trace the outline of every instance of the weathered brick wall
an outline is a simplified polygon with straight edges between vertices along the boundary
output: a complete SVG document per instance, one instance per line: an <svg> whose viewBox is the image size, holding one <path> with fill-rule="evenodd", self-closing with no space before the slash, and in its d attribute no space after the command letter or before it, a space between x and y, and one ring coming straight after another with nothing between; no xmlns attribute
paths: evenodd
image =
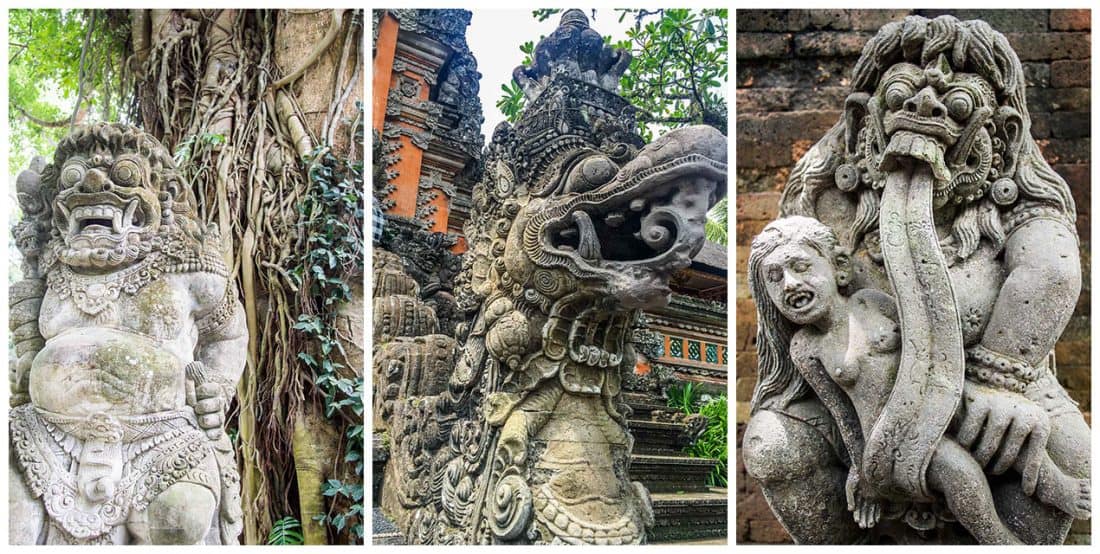
<svg viewBox="0 0 1100 554"><path fill-rule="evenodd" d="M948 12L962 19L981 18L1006 35L1022 60L1028 80L1028 100L1033 122L1032 132L1053 168L1068 181L1076 201L1085 283L1077 309L1056 350L1060 380L1087 413L1090 409L1089 272L1090 217L1089 206L1090 19L1088 10L989 11L985 10L738 10L737 15L737 100L736 333L733 343L736 357L737 442L748 416L748 403L756 379L755 314L744 273L751 240L776 214L779 198L793 164L838 120L849 83L850 72L865 42L884 24L912 14L934 17ZM771 514L756 484L746 475L739 455L737 463L737 541L764 543L790 542L789 537ZM1087 522L1078 522L1074 533L1088 533ZM1071 541L1088 540L1085 536L1075 535Z"/></svg>

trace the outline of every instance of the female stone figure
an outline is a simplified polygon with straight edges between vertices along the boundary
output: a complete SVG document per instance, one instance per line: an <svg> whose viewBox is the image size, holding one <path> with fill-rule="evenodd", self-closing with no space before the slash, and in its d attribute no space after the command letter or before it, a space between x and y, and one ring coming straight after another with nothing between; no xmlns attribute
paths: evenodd
<svg viewBox="0 0 1100 554"><path fill-rule="evenodd" d="M896 518L909 511L905 504L880 499L863 479L861 463L864 446L864 432L872 429L893 388L900 359L900 333L897 308L889 295L866 287L847 297L838 290L849 282L847 272L836 266L848 263L831 231L815 219L793 216L771 222L754 241L749 263L749 276L759 313L774 308L781 317L777 320L761 319L762 327L792 323L800 325L788 344L774 343L781 333L765 332L760 334L761 351L787 353L797 372L825 402L837 422L851 463L846 484L847 505L861 528L873 527L883 518ZM927 471L930 485L945 506L972 535L984 544L1007 544L1019 542L997 514L991 492L980 465L954 439L945 435L937 445ZM1088 517L1090 489L1088 479L1075 479L1065 474L1043 451L1039 480L1034 492L1041 501L1082 519ZM1017 460L1017 469L1022 469L1022 460Z"/></svg>

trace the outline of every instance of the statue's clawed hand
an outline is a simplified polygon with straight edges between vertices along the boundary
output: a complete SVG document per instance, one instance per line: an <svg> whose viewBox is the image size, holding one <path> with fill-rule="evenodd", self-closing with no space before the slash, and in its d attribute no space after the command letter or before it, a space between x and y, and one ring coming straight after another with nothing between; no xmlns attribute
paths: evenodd
<svg viewBox="0 0 1100 554"><path fill-rule="evenodd" d="M215 383L205 383L195 386L195 395L196 401L193 407L200 427L204 430L209 438L215 441L220 438L225 420L224 415L226 403L221 386Z"/></svg>
<svg viewBox="0 0 1100 554"><path fill-rule="evenodd" d="M959 444L970 450L979 464L986 467L996 453L1001 452L990 473L997 475L1015 466L1020 469L1024 493L1030 495L1035 491L1040 466L1051 430L1050 418L1043 408L1021 394L993 388L967 380L965 385L956 438ZM1023 461L1022 468L1017 465L1017 460Z"/></svg>
<svg viewBox="0 0 1100 554"><path fill-rule="evenodd" d="M862 482L859 469L853 465L849 470L848 478L845 485L848 509L852 512L854 519L860 528L867 529L873 528L877 524L881 517L883 502L868 492Z"/></svg>

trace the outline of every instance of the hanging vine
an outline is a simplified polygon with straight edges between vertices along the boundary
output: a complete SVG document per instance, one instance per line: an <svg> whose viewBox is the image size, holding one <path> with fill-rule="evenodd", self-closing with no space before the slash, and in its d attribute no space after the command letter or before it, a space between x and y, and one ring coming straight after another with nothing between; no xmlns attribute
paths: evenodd
<svg viewBox="0 0 1100 554"><path fill-rule="evenodd" d="M338 532L348 532L357 542L364 537L363 512L363 428L363 377L349 366L345 344L354 339L341 331L341 307L354 300L353 283L362 277L365 252L362 231L364 221L362 160L337 158L326 148L320 148L307 158L311 185L308 194L300 205L300 221L306 241L300 264L290 273L301 285L302 310L294 327L307 341L297 357L312 371L315 386L323 395L325 417L345 421L342 458L351 468L344 474L352 478L330 478L322 486L323 495L332 499L331 509L315 519L328 523ZM354 124L358 140L362 140L362 117L357 117Z"/></svg>

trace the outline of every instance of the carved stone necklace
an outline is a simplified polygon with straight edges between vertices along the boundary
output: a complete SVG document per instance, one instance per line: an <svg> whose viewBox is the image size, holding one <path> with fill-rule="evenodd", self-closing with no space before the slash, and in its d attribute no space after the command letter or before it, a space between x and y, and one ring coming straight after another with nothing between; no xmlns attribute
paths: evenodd
<svg viewBox="0 0 1100 554"><path fill-rule="evenodd" d="M129 267L108 274L98 275L86 275L73 272L69 266L60 263L49 273L48 280L49 288L56 292L61 299L71 297L81 311L90 316L97 316L107 307L116 303L122 293L133 296L148 284L156 279L166 271L165 263L161 263L161 253L153 251L141 261Z"/></svg>

